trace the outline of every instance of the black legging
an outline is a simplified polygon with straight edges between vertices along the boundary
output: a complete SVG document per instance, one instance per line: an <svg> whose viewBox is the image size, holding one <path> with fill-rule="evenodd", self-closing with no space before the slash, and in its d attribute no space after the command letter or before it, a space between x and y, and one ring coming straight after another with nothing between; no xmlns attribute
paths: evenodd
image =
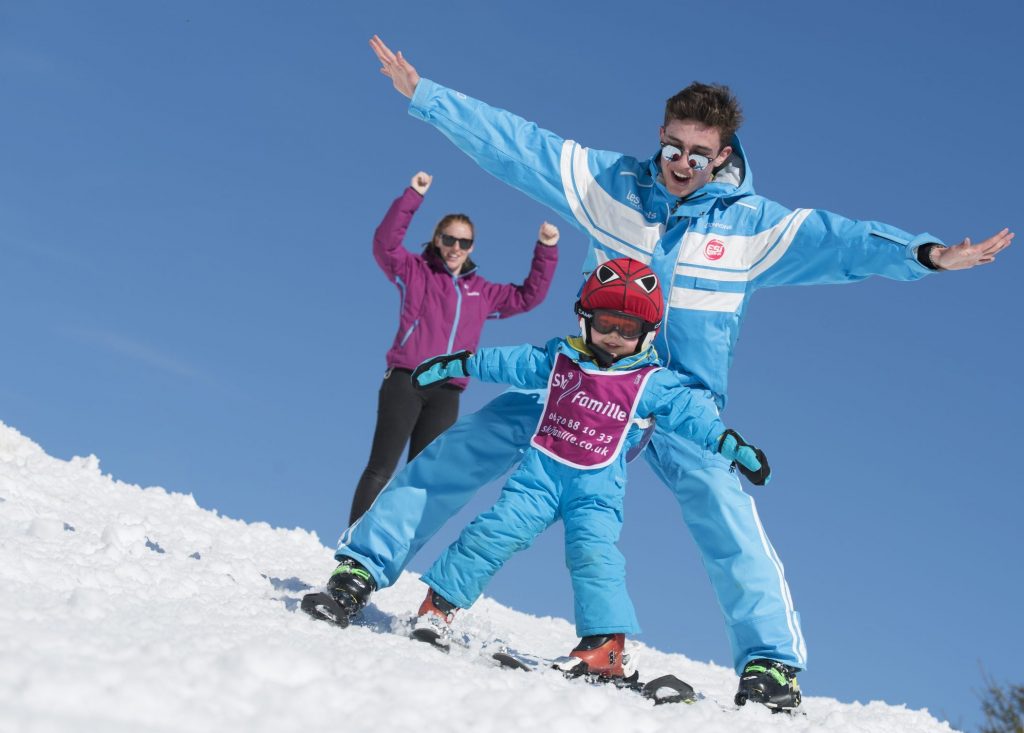
<svg viewBox="0 0 1024 733"><path fill-rule="evenodd" d="M411 370L394 368L386 374L379 392L377 420L369 461L357 485L352 503L349 525L353 524L370 506L394 473L406 442L409 441L408 461L410 461L432 441L454 423L458 416L461 389L448 384L425 390L417 390L411 383Z"/></svg>

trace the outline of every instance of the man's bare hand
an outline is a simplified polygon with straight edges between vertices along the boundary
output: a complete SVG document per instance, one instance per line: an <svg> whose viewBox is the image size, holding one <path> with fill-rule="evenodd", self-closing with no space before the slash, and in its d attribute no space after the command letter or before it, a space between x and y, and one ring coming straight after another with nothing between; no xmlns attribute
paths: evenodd
<svg viewBox="0 0 1024 733"><path fill-rule="evenodd" d="M400 51L396 54L391 51L378 36L374 35L368 42L382 65L380 71L391 79L396 90L408 98L412 97L420 78L414 67L405 59Z"/></svg>
<svg viewBox="0 0 1024 733"><path fill-rule="evenodd" d="M430 187L432 182L432 176L422 171L420 171L413 176L410 185L413 189L421 195L425 195L427 191Z"/></svg>
<svg viewBox="0 0 1024 733"><path fill-rule="evenodd" d="M1007 227L995 235L977 244L972 244L970 239L966 238L959 244L949 247L937 247L931 250L930 257L932 264L942 270L955 270L968 269L976 266L990 263L994 261L996 254L1010 245L1015 235Z"/></svg>

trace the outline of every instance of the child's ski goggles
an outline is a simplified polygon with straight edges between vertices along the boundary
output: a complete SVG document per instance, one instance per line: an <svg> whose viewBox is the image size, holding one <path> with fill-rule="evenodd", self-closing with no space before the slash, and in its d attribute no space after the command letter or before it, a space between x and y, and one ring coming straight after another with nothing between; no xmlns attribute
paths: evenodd
<svg viewBox="0 0 1024 733"><path fill-rule="evenodd" d="M651 328L651 324L638 317L629 315L621 312L599 309L595 309L590 320L591 328L601 334L606 335L616 330L622 338L629 340L638 339Z"/></svg>

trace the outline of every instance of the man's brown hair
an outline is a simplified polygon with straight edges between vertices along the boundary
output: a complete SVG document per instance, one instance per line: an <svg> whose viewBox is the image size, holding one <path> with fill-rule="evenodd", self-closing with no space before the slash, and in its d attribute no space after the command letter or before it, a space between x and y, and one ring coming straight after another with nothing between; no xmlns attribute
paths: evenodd
<svg viewBox="0 0 1024 733"><path fill-rule="evenodd" d="M668 125L672 120L693 120L719 130L723 146L729 145L733 136L743 122L743 116L739 102L728 87L724 85L712 85L694 82L667 100L665 108L664 124Z"/></svg>

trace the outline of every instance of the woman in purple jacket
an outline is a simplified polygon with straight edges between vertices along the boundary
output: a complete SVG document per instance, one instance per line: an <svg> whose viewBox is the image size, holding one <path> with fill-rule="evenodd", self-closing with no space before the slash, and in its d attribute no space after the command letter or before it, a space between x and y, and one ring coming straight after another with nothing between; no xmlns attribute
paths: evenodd
<svg viewBox="0 0 1024 733"><path fill-rule="evenodd" d="M478 275L476 266L469 257L474 247L474 228L466 214L447 214L436 226L432 240L416 255L403 248L403 238L433 179L426 172L418 172L409 186L393 203L374 234L373 254L380 267L400 291L401 305L398 333L386 357L387 369L379 394L377 422L370 457L354 493L349 523L353 523L367 510L393 473L407 440L409 461L458 418L459 397L468 380L458 378L436 389L424 391L414 389L409 374L423 361L438 354L476 349L485 319L502 318L532 310L546 296L557 262L558 229L547 221L541 226L529 275L521 285L492 283Z"/></svg>

